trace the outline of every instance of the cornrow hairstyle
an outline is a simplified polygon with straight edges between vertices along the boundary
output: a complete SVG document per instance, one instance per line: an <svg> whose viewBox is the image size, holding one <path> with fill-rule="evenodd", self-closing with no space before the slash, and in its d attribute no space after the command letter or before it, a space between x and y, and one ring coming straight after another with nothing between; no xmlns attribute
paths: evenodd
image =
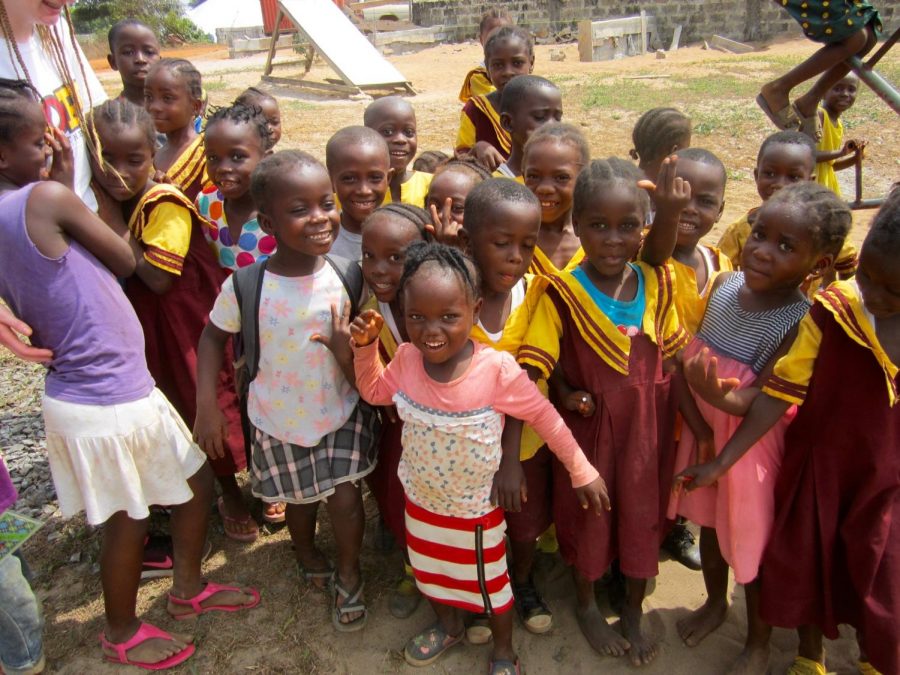
<svg viewBox="0 0 900 675"><path fill-rule="evenodd" d="M110 99L94 108L88 115L88 128L98 135L97 128L101 123L111 129L138 127L143 133L152 151L156 149L157 133L152 119L148 112L142 107L137 106L125 99Z"/></svg>
<svg viewBox="0 0 900 675"><path fill-rule="evenodd" d="M421 236L423 241L428 242L432 241L432 235L427 226L432 224L430 214L422 208L417 206L405 203L392 202L388 204L380 206L373 211L362 223L363 228L370 221L380 214L389 214L404 219L413 224Z"/></svg>
<svg viewBox="0 0 900 675"><path fill-rule="evenodd" d="M480 295L481 280L477 269L472 261L456 248L433 242L414 242L406 249L406 257L402 274L398 286L398 294L402 295L408 282L420 269L423 265L433 264L455 275L462 284L469 299L475 301Z"/></svg>
<svg viewBox="0 0 900 675"><path fill-rule="evenodd" d="M202 85L202 78L200 73L192 63L185 59L167 57L159 60L152 64L147 75L148 79L158 70L166 69L178 76L184 81L187 90L192 99L199 102L203 102L205 95Z"/></svg>
<svg viewBox="0 0 900 675"><path fill-rule="evenodd" d="M692 131L690 118L675 108L667 107L657 107L649 110L642 114L635 125L632 134L633 149L629 152L631 157L642 162L650 162L664 157L671 153L672 149L677 146L684 148L690 144Z"/></svg>
<svg viewBox="0 0 900 675"><path fill-rule="evenodd" d="M521 40L525 45L529 56L534 56L534 47L532 39L529 33L521 27L515 26L503 26L492 34L488 39L484 46L484 53L485 61L487 61L492 50L495 46L503 42L516 39Z"/></svg>
<svg viewBox="0 0 900 675"><path fill-rule="evenodd" d="M590 161L590 149L587 141L582 132L573 125L561 122L549 122L536 129L526 142L523 149L523 157L527 157L530 149L543 142L553 141L559 144L566 144L575 148L580 156L580 167L585 167Z"/></svg>
<svg viewBox="0 0 900 675"><path fill-rule="evenodd" d="M148 25L134 18L127 18L119 21L112 26L108 32L108 44L110 52L115 52L115 45L120 34L123 30L129 27L138 27L146 29L152 33L154 32Z"/></svg>
<svg viewBox="0 0 900 675"><path fill-rule="evenodd" d="M722 180L722 185L723 191L727 180L727 172L723 163L715 154L708 150L702 148L692 147L688 147L678 150L675 154L676 157L715 167L720 171Z"/></svg>
<svg viewBox="0 0 900 675"><path fill-rule="evenodd" d="M496 220L493 216L498 206L510 203L530 205L534 207L536 222L540 224L540 202L531 190L517 181L501 177L493 177L485 180L473 188L466 197L464 211L464 217L465 229L471 234Z"/></svg>
<svg viewBox="0 0 900 675"><path fill-rule="evenodd" d="M224 121L229 121L235 124L248 124L251 130L259 139L264 150L270 149L271 143L271 132L260 107L235 103L233 105L214 108L207 119L205 128L207 132L215 124Z"/></svg>
<svg viewBox="0 0 900 675"><path fill-rule="evenodd" d="M852 226L852 215L848 206L829 188L811 181L805 181L789 185L779 190L763 204L760 210L761 215L779 205L785 205L802 214L806 222L817 249L825 253L838 254Z"/></svg>
<svg viewBox="0 0 900 675"><path fill-rule="evenodd" d="M638 186L638 181L644 177L642 172L632 163L622 159L612 157L605 160L594 160L580 173L576 181L573 198L573 214L579 214L585 208L589 199L594 195L601 194L606 189L614 185L623 185L629 188L633 192L635 199L645 214L650 210L650 199L648 193Z"/></svg>
<svg viewBox="0 0 900 675"><path fill-rule="evenodd" d="M252 86L244 90L234 101L235 104L242 104L246 106L258 106L261 101L271 101L277 104L277 99L269 93Z"/></svg>
<svg viewBox="0 0 900 675"><path fill-rule="evenodd" d="M314 167L326 171L321 162L308 153L295 150L282 150L263 158L254 170L251 176L250 192L258 211L268 213L272 187L277 178L292 170Z"/></svg>
<svg viewBox="0 0 900 675"><path fill-rule="evenodd" d="M501 7L492 7L482 13L482 15L479 23L479 38L489 23L496 20L503 20L512 23L512 17L506 9Z"/></svg>
<svg viewBox="0 0 900 675"><path fill-rule="evenodd" d="M864 242L863 247L871 246L883 253L896 257L900 256L900 184L895 184L873 220L868 234Z"/></svg>
<svg viewBox="0 0 900 675"><path fill-rule="evenodd" d="M807 135L798 131L790 130L773 133L764 140L759 149L757 157L757 165L767 149L774 145L794 145L807 147L810 151L813 162L815 162L816 150L816 142Z"/></svg>
<svg viewBox="0 0 900 675"><path fill-rule="evenodd" d="M24 80L13 80L0 78L0 142L7 143L13 140L27 124L27 119L23 113L27 104L39 105L40 97L38 93L30 83Z"/></svg>
<svg viewBox="0 0 900 675"><path fill-rule="evenodd" d="M542 77L529 74L522 74L511 79L504 88L501 96L500 109L500 113L512 113L519 107L524 99L530 94L541 89L550 89L559 91L558 87L552 82Z"/></svg>
<svg viewBox="0 0 900 675"><path fill-rule="evenodd" d="M434 150L423 151L413 162L413 170L430 173L434 173L438 167L449 160L449 156L445 152Z"/></svg>
<svg viewBox="0 0 900 675"><path fill-rule="evenodd" d="M472 175L476 180L476 184L492 177L492 173L471 156L463 159L451 158L438 165L433 173L436 176L447 171L456 171L466 173Z"/></svg>
<svg viewBox="0 0 900 675"><path fill-rule="evenodd" d="M325 151L326 157L326 165L331 172L339 153L345 152L345 148L352 152L357 150L361 147L372 147L383 149L385 156L389 161L389 151L387 143L382 135L370 127L356 125L345 127L337 131L327 142Z"/></svg>

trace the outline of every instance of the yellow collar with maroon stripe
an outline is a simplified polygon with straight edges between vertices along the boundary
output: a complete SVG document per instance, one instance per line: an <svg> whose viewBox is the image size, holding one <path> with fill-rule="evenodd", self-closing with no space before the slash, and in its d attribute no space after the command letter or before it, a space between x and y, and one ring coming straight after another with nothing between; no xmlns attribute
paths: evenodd
<svg viewBox="0 0 900 675"><path fill-rule="evenodd" d="M493 342L479 324L474 325L471 332L471 337L476 341L500 351L504 351L516 356L525 336L536 308L548 283L548 278L525 274L526 287L524 300L510 314L503 328L500 340Z"/></svg>
<svg viewBox="0 0 900 675"><path fill-rule="evenodd" d="M181 189L186 191L199 180L200 189L210 183L207 173L207 168L203 134L198 134L191 143L174 162L166 172L166 174L173 184Z"/></svg>
<svg viewBox="0 0 900 675"><path fill-rule="evenodd" d="M144 228L152 212L154 206L161 202L171 202L188 209L196 227L204 222L194 204L178 188L170 184L160 183L155 185L143 195L135 207L127 225L135 239L141 240Z"/></svg>
<svg viewBox="0 0 900 675"><path fill-rule="evenodd" d="M578 265L583 259L585 255L582 247L579 247L571 259L562 270L558 269L540 247L535 246L532 262L529 268L528 272L535 275L540 275L549 276L553 274L558 274L562 271L569 271Z"/></svg>
<svg viewBox="0 0 900 675"><path fill-rule="evenodd" d="M490 121L499 144L507 155L511 150L511 140L509 132L504 129L500 120L500 115L488 99L486 95L477 95L470 99L474 106L482 112Z"/></svg>

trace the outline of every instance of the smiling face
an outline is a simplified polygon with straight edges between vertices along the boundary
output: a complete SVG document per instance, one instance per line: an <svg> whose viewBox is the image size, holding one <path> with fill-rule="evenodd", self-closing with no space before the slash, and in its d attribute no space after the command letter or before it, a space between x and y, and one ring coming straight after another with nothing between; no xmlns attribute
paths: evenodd
<svg viewBox="0 0 900 675"><path fill-rule="evenodd" d="M560 122L563 114L561 93L556 87L544 86L525 93L516 109L501 114L501 123L509 132L514 142L522 147L533 132L548 122Z"/></svg>
<svg viewBox="0 0 900 675"><path fill-rule="evenodd" d="M389 158L383 147L373 144L366 143L352 147L347 145L336 150L332 159L330 169L334 190L340 202L344 217L354 224L361 224L382 202L387 191L391 175Z"/></svg>
<svg viewBox="0 0 900 675"><path fill-rule="evenodd" d="M451 200L451 219L462 227L464 223L464 210L466 197L476 184L476 177L467 170L444 170L435 176L431 183L425 205L426 209L430 209L433 204L440 215L447 199Z"/></svg>
<svg viewBox="0 0 900 675"><path fill-rule="evenodd" d="M742 253L741 264L747 286L754 292L779 291L797 288L815 268L827 266L828 260L822 266L821 261L824 257L818 249L808 225L808 218L804 217L803 206L778 202L764 205L759 211Z"/></svg>
<svg viewBox="0 0 900 675"><path fill-rule="evenodd" d="M573 225L585 252L586 258L595 273L601 278L610 278L621 274L627 262L635 257L640 247L642 231L646 215L645 211L635 193L637 188L624 184L620 179L590 196L580 210L573 212Z"/></svg>
<svg viewBox="0 0 900 675"><path fill-rule="evenodd" d="M207 161L207 171L210 178L222 194L225 199L236 199L246 195L250 187L250 178L253 170L265 155L264 141L257 132L254 123L241 123L228 119L220 119L206 129L204 144Z"/></svg>
<svg viewBox="0 0 900 675"><path fill-rule="evenodd" d="M540 227L540 209L531 203L502 201L494 205L483 216L484 222L460 235L467 244L468 252L481 273L483 292L488 293L507 293L521 280L531 263Z"/></svg>
<svg viewBox="0 0 900 675"><path fill-rule="evenodd" d="M126 86L143 87L151 64L160 59L160 46L154 33L148 27L140 25L126 25L120 29L115 39L112 52L107 58L110 67L120 73L123 82Z"/></svg>
<svg viewBox="0 0 900 675"><path fill-rule="evenodd" d="M395 300L406 257L406 251L410 244L417 241L424 241L422 235L413 223L406 219L390 213L378 212L364 222L362 229L362 271L366 282L372 292L380 302L389 303Z"/></svg>
<svg viewBox="0 0 900 675"><path fill-rule="evenodd" d="M513 35L506 39L493 42L490 53L485 53L485 64L490 80L499 93L511 79L518 75L531 73L533 67L534 57L529 51L528 46L520 37Z"/></svg>
<svg viewBox="0 0 900 675"><path fill-rule="evenodd" d="M767 200L779 190L784 187L791 184L812 179L815 168L815 158L809 147L801 144L771 143L760 156L754 174L756 181L758 192L763 201Z"/></svg>
<svg viewBox="0 0 900 675"><path fill-rule="evenodd" d="M854 105L858 92L859 80L857 76L849 74L832 87L825 95L823 99L823 104L826 109L834 115L840 115Z"/></svg>
<svg viewBox="0 0 900 675"><path fill-rule="evenodd" d="M47 124L40 104L23 98L20 109L22 120L17 125L17 129L10 141L0 144L0 174L15 185L20 186L46 178L51 150L45 139Z"/></svg>
<svg viewBox="0 0 900 675"><path fill-rule="evenodd" d="M142 192L150 178L153 168L154 147L150 143L146 132L137 125L111 125L100 121L96 126L102 147L103 167L99 167L92 158L92 172L95 179L112 198L119 202L125 202Z"/></svg>
<svg viewBox="0 0 900 675"><path fill-rule="evenodd" d="M556 222L565 216L572 209L574 189L577 177L583 166L583 159L578 148L569 143L562 143L554 139L549 139L530 146L523 160L523 173L526 186L536 195L541 205L541 221L548 223Z"/></svg>
<svg viewBox="0 0 900 675"><path fill-rule="evenodd" d="M18 5L20 6L12 10L6 9L11 13L15 12L20 15L26 14L32 22L48 26L53 26L58 22L65 6L74 4L75 0L13 0L7 1L7 5Z"/></svg>
<svg viewBox="0 0 900 675"><path fill-rule="evenodd" d="M284 249L307 256L319 256L328 253L339 229L339 214L336 208L329 176L322 166L293 166L274 180L269 188L267 203L264 211L261 207L258 214L259 224L264 231L275 236L279 253Z"/></svg>
<svg viewBox="0 0 900 675"><path fill-rule="evenodd" d="M202 103L191 96L183 77L166 67L159 67L151 71L146 77L144 86L145 98L145 107L153 119L156 129L161 133L170 133L184 128L192 124L195 117L199 115Z"/></svg>
<svg viewBox="0 0 900 675"><path fill-rule="evenodd" d="M390 167L402 176L409 164L415 156L417 149L416 117L413 108L405 101L397 97L390 97L372 104L372 110L366 115L367 125L383 136L388 145L390 156Z"/></svg>
<svg viewBox="0 0 900 675"><path fill-rule="evenodd" d="M691 187L691 199L682 211L678 227L677 246L693 249L702 237L709 232L721 216L724 206L725 175L720 167L682 157L677 159L677 175L687 180Z"/></svg>
<svg viewBox="0 0 900 675"><path fill-rule="evenodd" d="M469 341L472 328L477 322L481 301L473 298L472 293L456 273L433 262L426 262L405 284L403 294L404 317L409 340L422 354L427 364L451 364L461 358Z"/></svg>

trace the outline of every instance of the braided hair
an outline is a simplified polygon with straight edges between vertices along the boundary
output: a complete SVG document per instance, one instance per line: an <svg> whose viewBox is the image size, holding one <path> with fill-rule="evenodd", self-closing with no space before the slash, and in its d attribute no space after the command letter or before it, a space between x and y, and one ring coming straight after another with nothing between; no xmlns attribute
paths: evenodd
<svg viewBox="0 0 900 675"><path fill-rule="evenodd" d="M530 149L543 142L552 140L559 144L566 144L571 146L579 152L581 168L585 166L590 162L590 149L587 141L581 131L573 125L561 122L549 122L536 129L526 142L523 149L523 157L527 157Z"/></svg>
<svg viewBox="0 0 900 675"><path fill-rule="evenodd" d="M202 85L202 78L200 73L192 63L186 59L166 57L159 60L151 65L147 75L148 79L158 70L166 69L183 80L189 95L194 101L202 102L205 94Z"/></svg>
<svg viewBox="0 0 900 675"><path fill-rule="evenodd" d="M673 107L659 107L648 110L641 115L633 129L632 136L633 148L629 153L632 159L645 163L654 161L665 157L676 147L684 148L690 145L692 131L690 118Z"/></svg>
<svg viewBox="0 0 900 675"><path fill-rule="evenodd" d="M215 107L208 116L205 128L207 132L216 124L223 121L229 121L236 125L247 124L259 139L263 150L267 150L271 143L271 133L266 119L260 107L236 102L230 106Z"/></svg>
<svg viewBox="0 0 900 675"><path fill-rule="evenodd" d="M463 159L451 158L437 166L433 174L436 176L449 171L466 173L475 178L476 184L492 177L492 173L488 170L473 157L461 158Z"/></svg>
<svg viewBox="0 0 900 675"><path fill-rule="evenodd" d="M762 205L757 220L768 210L782 204L793 208L801 213L808 224L809 232L818 250L835 255L839 253L852 226L852 214L847 205L829 188L814 182L806 181L786 186L778 191Z"/></svg>
<svg viewBox="0 0 900 675"><path fill-rule="evenodd" d="M484 44L484 53L485 61L487 62L490 54L494 47L503 42L516 39L521 40L526 47L526 50L530 58L534 55L534 46L533 41L529 33L521 27L511 25L502 27L493 33Z"/></svg>
<svg viewBox="0 0 900 675"><path fill-rule="evenodd" d="M30 83L24 80L13 80L0 78L0 142L7 143L13 140L26 125L28 121L23 113L26 105L31 104L39 104L40 97L38 93Z"/></svg>
<svg viewBox="0 0 900 675"><path fill-rule="evenodd" d="M415 242L407 248L404 266L398 287L398 294L402 294L409 280L419 272L423 265L434 265L455 275L462 284L469 299L475 301L480 295L481 283L477 269L472 261L456 248L437 243L427 242Z"/></svg>
<svg viewBox="0 0 900 675"><path fill-rule="evenodd" d="M436 168L449 160L449 156L445 152L434 150L423 151L413 162L413 170L417 171L421 171L429 173L434 173Z"/></svg>
<svg viewBox="0 0 900 675"><path fill-rule="evenodd" d="M256 87L251 86L246 89L236 98L234 102L248 106L258 106L259 103L263 101L271 101L277 104L277 99L270 94Z"/></svg>
<svg viewBox="0 0 900 675"><path fill-rule="evenodd" d="M638 186L637 182L643 178L641 171L633 164L623 159L611 157L605 160L594 160L580 173L576 181L573 198L573 214L579 214L586 207L589 199L594 195L599 194L613 186L624 186L630 189L645 215L650 209L650 198L646 191Z"/></svg>
<svg viewBox="0 0 900 675"><path fill-rule="evenodd" d="M95 131L99 121L113 127L138 127L143 133L151 148L156 148L157 135L152 119L146 109L136 105L125 99L109 99L92 110L88 116L88 126Z"/></svg>
<svg viewBox="0 0 900 675"><path fill-rule="evenodd" d="M419 233L423 241L428 242L432 242L432 235L427 226L431 224L431 218L427 211L418 206L400 202L392 202L388 204L380 206L373 211L362 223L363 228L368 223L380 215L389 215L401 218L413 224Z"/></svg>

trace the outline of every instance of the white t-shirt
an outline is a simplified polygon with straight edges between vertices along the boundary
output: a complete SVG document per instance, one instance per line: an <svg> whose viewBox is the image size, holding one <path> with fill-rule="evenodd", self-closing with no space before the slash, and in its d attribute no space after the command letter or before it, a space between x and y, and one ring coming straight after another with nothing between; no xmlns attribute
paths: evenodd
<svg viewBox="0 0 900 675"><path fill-rule="evenodd" d="M17 45L28 72L28 78L2 37L4 44L0 46L0 77L10 79L29 79L42 98L45 116L56 127L65 132L73 149L75 172L75 191L92 210L97 211L96 198L90 188L91 175L88 152L83 132L74 111L73 94L64 84L49 52L45 50L36 30L28 41ZM85 113L108 98L94 71L78 45L73 46L67 22L62 18L53 29L60 37L69 71L76 84L82 107ZM86 79L82 74L82 65Z"/></svg>
<svg viewBox="0 0 900 675"><path fill-rule="evenodd" d="M510 291L511 297L510 315L524 302L526 293L525 279L520 279ZM500 331L494 332L488 331L479 318L478 325L493 343L499 342L502 338L504 332L502 327Z"/></svg>
<svg viewBox="0 0 900 675"><path fill-rule="evenodd" d="M350 232L344 228L341 227L335 240L329 252L330 256L338 256L353 261L361 261L362 256L361 245L362 235Z"/></svg>
<svg viewBox="0 0 900 675"><path fill-rule="evenodd" d="M358 394L345 377L338 363L326 346L309 339L314 334L330 335L332 325L331 306L343 307L348 297L342 282L330 264L326 263L313 275L286 277L265 271L259 309L259 370L249 389L248 416L254 426L280 440L307 447L315 446L323 436L340 428L348 420L359 400ZM210 321L225 332L236 333L242 328L231 275L224 283L210 315Z"/></svg>

